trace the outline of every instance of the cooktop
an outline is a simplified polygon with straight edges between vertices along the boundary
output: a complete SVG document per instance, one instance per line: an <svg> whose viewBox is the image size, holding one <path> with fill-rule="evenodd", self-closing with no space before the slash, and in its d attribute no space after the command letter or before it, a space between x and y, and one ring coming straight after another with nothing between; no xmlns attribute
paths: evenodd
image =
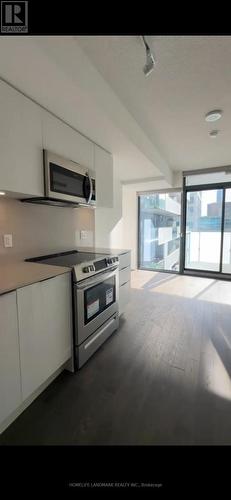
<svg viewBox="0 0 231 500"><path fill-rule="evenodd" d="M33 262L47 263L48 264L67 267L73 267L84 262L92 261L100 258L109 257L104 254L87 252L82 252L75 250L71 251L63 252L42 256L26 259L26 261Z"/></svg>

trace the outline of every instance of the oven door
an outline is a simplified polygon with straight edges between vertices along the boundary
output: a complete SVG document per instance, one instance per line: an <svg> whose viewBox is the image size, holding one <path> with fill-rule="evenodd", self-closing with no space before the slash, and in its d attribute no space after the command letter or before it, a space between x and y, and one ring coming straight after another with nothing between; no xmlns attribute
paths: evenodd
<svg viewBox="0 0 231 500"><path fill-rule="evenodd" d="M118 266L109 272L103 272L92 278L87 279L78 284L74 284L75 311L76 325L76 342L78 346L91 335L98 328L110 318L114 313L118 311Z"/></svg>

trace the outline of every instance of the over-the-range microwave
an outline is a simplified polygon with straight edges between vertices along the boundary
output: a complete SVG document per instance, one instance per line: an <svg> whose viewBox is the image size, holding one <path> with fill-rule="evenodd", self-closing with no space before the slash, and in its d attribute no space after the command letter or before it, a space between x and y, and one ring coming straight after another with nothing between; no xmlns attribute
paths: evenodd
<svg viewBox="0 0 231 500"><path fill-rule="evenodd" d="M44 169L45 191L46 197L77 203L94 205L96 201L95 194L95 179L89 174L88 169L70 160L67 160L44 149Z"/></svg>
<svg viewBox="0 0 231 500"><path fill-rule="evenodd" d="M96 203L96 186L95 179L89 174L89 169L70 160L66 159L47 150L43 150L44 182L44 197L27 198L20 201L44 204L48 205L72 207L87 206L94 207Z"/></svg>

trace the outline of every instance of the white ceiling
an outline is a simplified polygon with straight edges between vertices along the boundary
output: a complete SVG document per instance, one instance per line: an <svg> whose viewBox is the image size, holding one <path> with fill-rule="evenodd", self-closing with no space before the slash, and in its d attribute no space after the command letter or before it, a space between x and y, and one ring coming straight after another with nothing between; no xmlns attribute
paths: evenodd
<svg viewBox="0 0 231 500"><path fill-rule="evenodd" d="M150 37L157 61L157 65L149 77L145 78L142 69L145 62L144 48L138 36L79 36L75 39L83 49L105 79L110 85L124 105L173 170L181 170L201 168L231 164L231 148L230 144L231 128L231 36L156 36ZM209 110L221 108L224 112L222 119L213 125L205 122L204 116ZM220 132L216 139L211 139L207 133L214 128L218 128Z"/></svg>

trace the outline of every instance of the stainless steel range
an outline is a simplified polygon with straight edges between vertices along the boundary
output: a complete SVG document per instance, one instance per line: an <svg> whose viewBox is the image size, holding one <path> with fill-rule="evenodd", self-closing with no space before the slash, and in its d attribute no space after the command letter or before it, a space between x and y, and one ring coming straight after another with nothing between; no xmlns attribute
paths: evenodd
<svg viewBox="0 0 231 500"><path fill-rule="evenodd" d="M118 267L119 261L118 256L84 252L72 251L27 259L29 261L59 266L72 267L73 289L74 350L74 368L79 369L92 355L102 344L119 326L118 309Z"/></svg>

